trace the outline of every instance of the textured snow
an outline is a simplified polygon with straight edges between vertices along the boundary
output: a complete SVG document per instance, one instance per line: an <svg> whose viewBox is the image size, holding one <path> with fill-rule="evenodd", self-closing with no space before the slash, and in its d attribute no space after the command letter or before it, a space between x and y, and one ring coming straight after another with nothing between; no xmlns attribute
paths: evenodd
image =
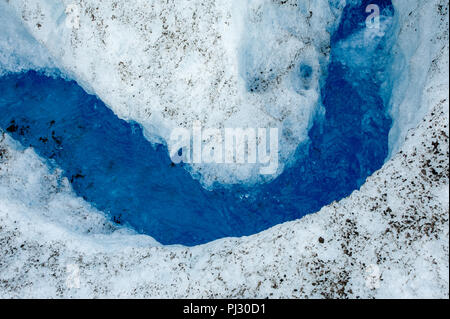
<svg viewBox="0 0 450 319"><path fill-rule="evenodd" d="M423 93L427 91L427 86L435 85L438 80L441 86L448 86L448 71L444 68L438 68L435 55L439 54L448 61L448 46L442 46L442 41L448 37L448 30L442 27L443 20L448 20L448 4L444 1L427 1L415 0L411 1L393 0L398 16L398 34L395 36L396 40L395 59L392 64L391 77L391 82L393 86L393 93L390 101L391 115L394 120L393 127L390 133L390 143L391 157L399 150L409 130L415 127L430 110L434 104L434 100L439 97ZM430 69L433 69L435 74L429 75ZM423 30L430 30L430 32L423 32ZM445 73L443 77L441 73Z"/></svg>
<svg viewBox="0 0 450 319"><path fill-rule="evenodd" d="M399 13L398 56L410 56L403 68L391 74L406 74L396 80L392 110L399 130L393 133L398 139L398 149L380 170L367 180L361 189L342 201L323 208L320 212L249 237L225 239L193 248L160 246L149 237L136 235L129 230L111 225L103 214L76 197L57 171L51 172L40 158L30 149L23 149L6 134L0 135L0 297L255 297L322 298L327 297L350 298L394 297L399 298L449 298L449 189L448 1L434 0L429 1L406 1L394 2ZM79 268L79 288L70 286L68 266ZM425 40L416 51L408 47L417 45L411 39ZM419 99L404 99L410 95L414 93ZM419 53L426 48L426 55Z"/></svg>
<svg viewBox="0 0 450 319"><path fill-rule="evenodd" d="M50 53L63 73L74 79L89 92L95 93L121 118L138 122L142 125L148 138L154 142L170 143L170 132L177 127L191 128L196 119L205 127L221 129L225 127L280 128L280 167L274 176L260 176L260 165L219 165L195 164L191 172L209 186L216 181L223 183L256 182L274 178L281 172L298 145L306 140L313 116L320 106L319 80L329 58L330 34L338 24L344 1L318 0L312 5L305 1L237 0L150 1L38 0L18 0L8 2L30 32ZM300 65L309 66L313 71L307 80L299 80Z"/></svg>
<svg viewBox="0 0 450 319"><path fill-rule="evenodd" d="M448 98L445 103L437 104L431 113L411 135L400 153L395 156L359 190L349 197L301 220L284 224L250 237L226 239L193 248L159 246L148 237L133 235L110 225L103 216L72 195L68 190L61 190L48 180L55 181L55 174L49 174L42 163L31 150L18 151L7 137L0 144L2 158L0 166L0 297L265 297L314 298L333 297L337 298L376 297L417 298L422 297L449 298L448 157ZM68 264L79 268L79 288L72 288L66 283L70 275L67 271ZM40 205L28 205L39 185L48 185L39 196Z"/></svg>
<svg viewBox="0 0 450 319"><path fill-rule="evenodd" d="M0 1L0 28L3 32L0 32L0 76L8 72L19 72L31 69L55 73L56 71L49 53L46 48L39 44L27 30L21 21L15 15L14 11L7 5L5 1Z"/></svg>

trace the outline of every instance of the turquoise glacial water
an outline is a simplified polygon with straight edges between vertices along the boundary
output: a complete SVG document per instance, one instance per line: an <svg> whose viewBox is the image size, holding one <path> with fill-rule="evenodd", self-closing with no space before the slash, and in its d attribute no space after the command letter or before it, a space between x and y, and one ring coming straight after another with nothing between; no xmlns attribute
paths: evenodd
<svg viewBox="0 0 450 319"><path fill-rule="evenodd" d="M381 81L377 75L384 72L390 51L389 42L381 39L374 50L356 49L358 55L366 55L370 63L356 66L346 64L342 54L333 54L338 43L364 28L366 0L359 5L346 8L342 23L332 38L332 58L322 90L322 98L326 113L316 119L309 133L309 141L299 146L295 156L295 163L271 183L251 187L243 186L220 187L212 191L206 190L186 172L182 165L173 165L165 147L161 145L154 147L145 139L139 125L121 120L96 97L88 94L75 82L51 77L32 71L20 74L11 74L0 78L0 127L25 146L30 146L54 168L62 168L77 194L100 210L106 212L115 223L128 225L141 233L147 234L164 244L196 245L225 237L251 235L278 224L300 218L350 194L364 183L365 179L382 166L388 153L388 134L392 124L382 97ZM380 5L385 14L392 14L393 10L390 1L369 1ZM308 65L302 65L298 76L308 77L311 70ZM354 50L343 54L355 54Z"/></svg>

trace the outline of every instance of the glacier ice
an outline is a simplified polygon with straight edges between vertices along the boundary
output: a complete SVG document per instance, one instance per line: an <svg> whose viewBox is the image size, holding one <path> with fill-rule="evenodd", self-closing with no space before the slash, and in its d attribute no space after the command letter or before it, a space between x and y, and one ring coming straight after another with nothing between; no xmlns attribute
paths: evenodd
<svg viewBox="0 0 450 319"><path fill-rule="evenodd" d="M177 127L190 128L197 119L203 127L220 128L229 127L278 128L280 132L280 168L275 176L282 172L284 165L288 163L298 145L305 140L313 118L320 106L320 77L328 61L330 46L330 32L336 27L345 1L322 0L312 3L304 1L236 0L182 1L140 0L136 1L50 0L17 0L9 3L30 32L49 52L65 75L76 80L83 88L99 97L122 119L133 120L141 124L148 139L153 142L168 143L171 130ZM217 181L222 183L257 182L268 178L260 175L258 165L226 165L220 167L200 164L191 166L191 172L207 186Z"/></svg>
<svg viewBox="0 0 450 319"><path fill-rule="evenodd" d="M442 99L442 94L430 94L431 86L436 85L443 87L448 86L448 61L449 57L448 50L448 44L443 46L443 40L448 39L448 1L440 0L423 1L419 0L406 1L402 0L392 0L397 14L397 31L395 38L394 60L391 64L390 74L392 86L392 95L389 100L392 117L394 121L390 134L390 157L396 154L402 145L409 131L417 126L433 105L436 99Z"/></svg>
<svg viewBox="0 0 450 319"><path fill-rule="evenodd" d="M116 221L129 223L136 229L152 236L164 244L179 243L193 245L223 237L249 235L274 225L312 213L335 200L345 197L360 186L364 180L382 165L387 153L387 137L390 126L384 104L378 95L379 85L370 75L384 70L384 62L391 46L383 46L382 36L368 47L363 43L354 48L346 48L346 44L356 42L353 35L364 29L365 14L358 14L362 11L359 5L344 9L342 26L350 22L350 27L341 28L333 35L331 59L322 92L325 115L316 118L310 130L308 144L298 148L295 163L274 181L249 188L229 187L211 192L206 191L181 168L171 165L165 149L160 146L156 152L142 135L139 126L118 119L106 106L93 96L89 96L75 83L46 77L34 72L0 78L0 110L4 115L0 120L0 127L8 130L13 137L62 169L78 195L108 214ZM301 76L298 85L308 85L314 69L307 63L302 63L297 70ZM357 63L364 58L370 63Z"/></svg>
<svg viewBox="0 0 450 319"><path fill-rule="evenodd" d="M120 1L43 1L28 1L0 2L1 25L4 32L0 35L0 74L11 71L60 68L65 76L75 79L89 92L97 94L119 117L141 123L150 141L165 143L174 127L189 127L197 119L206 127L273 126L280 128L282 133L281 160L279 174L290 160L297 145L305 141L314 115L321 111L319 89L321 72L327 64L329 49L329 32L335 29L347 0L321 1L312 5L302 1L271 2L267 0L187 2L136 1L132 3ZM385 61L392 67L385 82L392 86L386 90L385 99L390 105L393 127L390 133L390 158L399 149L409 129L414 127L428 110L422 95L425 78L439 45L440 33L419 32L422 28L438 30L439 21L433 15L433 7L446 7L438 0L425 2L396 0L392 3L397 10L392 23L397 24L397 33L389 35L396 44L393 61ZM198 165L190 171L207 185L217 181L226 183L253 182L264 179L256 166L221 166ZM70 24L73 18L67 8L75 12L79 25Z"/></svg>
<svg viewBox="0 0 450 319"><path fill-rule="evenodd" d="M305 282L305 291L295 297L322 297L342 281L342 276L351 279L344 291L346 297L385 298L448 297L448 179L442 178L437 183L420 174L424 158L432 159L431 168L441 166L448 171L448 1L433 0L427 1L393 0L399 16L396 55L401 63L393 66L392 77L395 87L391 103L396 129L392 130L391 145L401 145L408 129L415 126L429 107L435 105L436 113L420 126L402 149L404 154L395 157L358 192L341 202L326 207L322 212L296 222L279 226L258 235L236 240L226 239L188 251L172 247L136 249L138 242L137 235L127 241L120 237L115 244L108 243L106 239L92 241L86 236L51 227L45 218L36 218L38 213L66 215L76 225L81 224L66 197L62 196L51 206L44 203L34 210L21 204L17 194L24 198L49 183L46 176L28 183L29 175L33 175L36 165L18 163L19 157L29 156L30 152L23 152L14 157L11 180L32 185L27 192L14 193L10 183L6 184L7 200L2 202L0 210L6 245L3 251L5 271L1 272L3 281L9 285L1 290L7 296L58 297L139 297L208 296L212 294L234 298L242 290L247 297L265 297L271 293L276 297L291 297L296 282ZM61 267L73 259L82 259L84 274L89 278L82 290L69 290L64 286L65 272ZM379 252L385 257L380 261L384 279L380 289L368 291L364 279L367 274L361 266L370 262L379 263ZM328 279L317 285L317 276L321 275L308 267L318 261L324 260L332 265ZM243 277L278 279L285 274L294 279L272 289L268 279L260 288L256 280L241 282ZM418 218L419 225L438 222L431 237L423 233L424 227L414 228L409 216ZM43 256L50 256L56 262L29 264L30 260L38 259ZM437 151L428 154L428 146L435 141L442 141ZM217 272L229 274L219 286L215 276ZM392 210L394 221L393 226L388 226L389 216L385 217L386 209ZM348 239L347 233L353 233L356 226L360 234ZM317 243L318 236L326 237L326 245ZM413 216L410 207L405 207L404 202L415 206ZM351 256L342 249L353 248ZM301 258L293 260L291 254L298 254ZM445 12L439 14L436 9L441 6ZM386 225L393 235L386 236ZM90 217L92 213L88 208L86 216ZM336 293L331 297L343 297ZM446 138L438 133L447 133ZM93 224L89 219L86 226Z"/></svg>
<svg viewBox="0 0 450 319"><path fill-rule="evenodd" d="M10 72L19 72L32 69L35 70L40 70L53 73L56 72L56 68L49 53L46 48L39 43L28 31L23 24L15 15L14 11L7 5L5 1L0 1L0 33L0 76Z"/></svg>

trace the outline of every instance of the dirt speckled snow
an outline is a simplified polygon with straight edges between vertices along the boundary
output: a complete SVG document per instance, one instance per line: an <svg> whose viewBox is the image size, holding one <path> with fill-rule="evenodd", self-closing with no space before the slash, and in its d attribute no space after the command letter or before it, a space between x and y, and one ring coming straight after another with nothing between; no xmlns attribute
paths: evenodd
<svg viewBox="0 0 450 319"><path fill-rule="evenodd" d="M105 216L74 195L67 181L56 172L50 173L42 160L30 149L23 149L5 133L0 132L0 297L130 297L135 298L182 297L361 298L449 298L449 172L448 1L409 1L412 7L403 6L397 50L409 58L410 64L399 76L398 94L392 102L392 109L399 128L394 134L400 138L395 153L380 170L370 177L360 190L348 197L300 220L277 226L259 234L243 238L230 238L191 248L176 246L161 246L148 236L137 235L130 231L111 224ZM423 44L414 50L407 51L407 39L416 34ZM404 99L413 91L419 94L412 100ZM412 112L419 112L420 118L415 122ZM400 9L404 2L397 0L393 3ZM432 24L427 17L434 17Z"/></svg>

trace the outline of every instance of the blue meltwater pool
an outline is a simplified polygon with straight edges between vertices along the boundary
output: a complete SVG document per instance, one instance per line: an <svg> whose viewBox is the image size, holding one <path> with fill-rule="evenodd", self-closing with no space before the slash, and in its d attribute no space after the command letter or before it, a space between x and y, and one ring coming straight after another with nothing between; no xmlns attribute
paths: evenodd
<svg viewBox="0 0 450 319"><path fill-rule="evenodd" d="M309 132L309 141L299 146L295 156L295 163L271 183L249 187L245 186L220 187L212 191L206 190L181 166L172 163L164 146L152 146L144 137L139 125L121 120L96 97L88 94L76 83L46 76L33 71L3 76L0 80L0 127L25 146L30 146L54 168L60 167L71 183L76 193L98 209L110 215L115 223L132 226L136 231L149 235L164 244L197 245L224 237L251 235L283 222L294 220L319 210L324 206L347 196L360 187L369 176L383 165L388 153L388 135L391 125L386 103L390 91L383 77L390 58L389 30L369 45L351 46L342 45L348 38L357 36L365 26L367 1L363 1L357 7L346 7L340 27L332 37L331 60L322 85L322 101L326 111L324 115L318 116ZM369 2L378 4L385 16L393 16L393 10L390 1L373 1ZM308 76L308 66L303 66L298 76Z"/></svg>

